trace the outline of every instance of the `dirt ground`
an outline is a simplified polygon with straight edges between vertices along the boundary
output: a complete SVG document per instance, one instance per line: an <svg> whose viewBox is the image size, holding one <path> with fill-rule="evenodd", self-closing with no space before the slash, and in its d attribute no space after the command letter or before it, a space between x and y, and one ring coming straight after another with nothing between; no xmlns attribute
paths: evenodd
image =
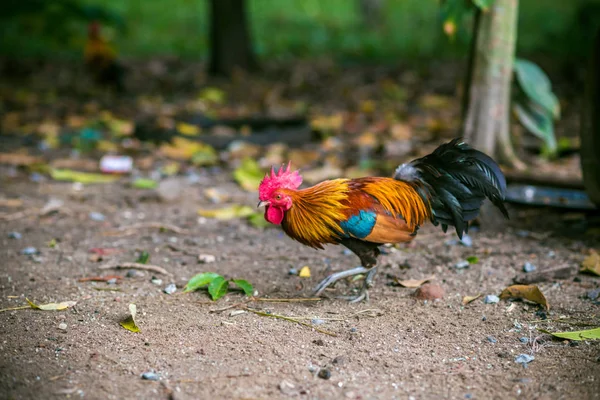
<svg viewBox="0 0 600 400"><path fill-rule="evenodd" d="M535 329L579 329L587 324L598 326L598 305L585 296L590 290L600 287L600 279L576 273L587 250L598 243L598 229L589 224L596 217L538 209L511 209L512 221L506 224L495 218L483 218L480 230L472 231L472 248L451 242L455 235L430 226L423 228L413 245L387 249L369 303L353 304L331 298L315 302L281 303L253 302L249 306L276 314L300 317L332 336L292 322L248 313L210 312L244 300L241 294L233 292L213 304L205 292L181 294L181 289L196 272L211 271L252 282L260 298L309 298L311 288L329 273L358 265L356 257L333 245L322 251L309 249L285 237L279 229L257 229L240 220L226 221L198 218L197 208L210 206L201 193L204 188L218 185L232 194L232 202L255 205L255 194L240 191L227 174L204 175L198 184L188 185L178 198L167 204L121 183L74 188L73 184L52 182L34 183L18 179L2 181L2 197L23 199L24 209L36 211L53 198L65 201L58 212L42 217L35 215L1 223L0 308L24 306L26 297L38 303L74 300L78 305L63 311L15 310L0 313L0 397L11 399L56 398L118 399L153 398L197 399L201 398L268 399L296 397L315 399L478 399L600 399L600 343L553 340ZM487 305L480 299L463 306L463 295L499 294L521 270L527 260L541 270L571 266L571 276L538 283L552 307L546 316L534 303L508 302ZM139 250L150 252L150 263L164 267L171 275L155 275L162 283L151 283L151 273L121 279L117 285L77 281L81 278L109 274L127 275L127 271L98 269L107 262L134 261ZM392 277L417 279L432 275L445 290L444 298L433 303L412 298L413 289L394 286ZM170 223L188 231L183 234L141 228L129 236L105 236L103 232L143 222ZM140 333L128 332L118 324L128 313L128 303L137 304ZM122 251L98 261L89 260L91 248L115 248ZM480 261L464 269L456 269L454 263L473 255ZM311 267L311 278L289 275L290 268ZM519 353L536 357L526 368L514 361ZM216 255L215 263L198 264L197 254ZM348 293L350 286L342 282L327 295ZM20 254L27 245L40 249L37 257ZM178 285L176 294L162 292L169 282ZM158 381L143 380L141 374L155 371ZM90 211L105 214L104 222L90 219ZM563 316L569 317L570 325L553 321ZM115 286L119 291L95 290ZM8 237L16 230L23 238Z"/></svg>

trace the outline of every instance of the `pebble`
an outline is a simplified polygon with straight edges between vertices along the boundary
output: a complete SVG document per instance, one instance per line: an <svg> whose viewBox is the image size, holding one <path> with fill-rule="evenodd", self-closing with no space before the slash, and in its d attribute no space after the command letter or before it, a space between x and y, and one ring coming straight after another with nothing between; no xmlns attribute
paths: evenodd
<svg viewBox="0 0 600 400"><path fill-rule="evenodd" d="M528 343L529 342L529 338L527 337L523 337L519 338L520 342L524 343Z"/></svg>
<svg viewBox="0 0 600 400"><path fill-rule="evenodd" d="M65 323L61 323L58 325L58 329L62 330L66 330L67 328L67 324Z"/></svg>
<svg viewBox="0 0 600 400"><path fill-rule="evenodd" d="M459 269L463 269L469 267L470 264L469 263L467 260L462 260L453 265L455 268Z"/></svg>
<svg viewBox="0 0 600 400"><path fill-rule="evenodd" d="M284 395L291 396L296 394L295 385L287 380L284 380L279 383L279 389Z"/></svg>
<svg viewBox="0 0 600 400"><path fill-rule="evenodd" d="M38 253L38 250L34 247L30 246L21 250L21 254L24 255L34 255Z"/></svg>
<svg viewBox="0 0 600 400"><path fill-rule="evenodd" d="M486 295L484 298L484 303L487 304L495 304L499 302L499 297L495 295Z"/></svg>
<svg viewBox="0 0 600 400"><path fill-rule="evenodd" d="M543 320L546 320L548 317L546 312L541 310L535 313L536 316Z"/></svg>
<svg viewBox="0 0 600 400"><path fill-rule="evenodd" d="M593 301L598 299L600 296L600 288L596 288L598 289L593 289L587 292L586 294L587 298L588 298Z"/></svg>
<svg viewBox="0 0 600 400"><path fill-rule="evenodd" d="M534 272L537 268L536 266L529 262L526 262L523 266L523 271L526 273Z"/></svg>
<svg viewBox="0 0 600 400"><path fill-rule="evenodd" d="M105 282L109 285L114 284L112 285L116 284L118 279L117 278L113 278L106 281L108 282Z"/></svg>
<svg viewBox="0 0 600 400"><path fill-rule="evenodd" d="M172 283L168 285L163 289L163 292L170 295L171 294L175 293L177 289L175 284L173 283Z"/></svg>
<svg viewBox="0 0 600 400"><path fill-rule="evenodd" d="M22 235L18 232L14 231L7 234L10 239L14 239L18 240L22 238Z"/></svg>
<svg viewBox="0 0 600 400"><path fill-rule="evenodd" d="M495 337L491 336L487 336L487 338L486 338L488 342L493 343L497 343L497 339Z"/></svg>
<svg viewBox="0 0 600 400"><path fill-rule="evenodd" d="M350 332L353 333L357 332L357 328L354 327L350 329Z"/></svg>
<svg viewBox="0 0 600 400"><path fill-rule="evenodd" d="M288 271L288 275L296 275L298 274L298 270L295 268L290 268Z"/></svg>
<svg viewBox="0 0 600 400"><path fill-rule="evenodd" d="M162 285L163 282L162 279L157 278L153 277L152 276L151 282L156 285Z"/></svg>
<svg viewBox="0 0 600 400"><path fill-rule="evenodd" d="M158 194L162 201L167 202L173 202L179 199L183 191L185 186L187 186L187 182L183 179L177 177L173 178L168 178L160 182L156 190Z"/></svg>
<svg viewBox="0 0 600 400"><path fill-rule="evenodd" d="M316 318L311 320L312 324L317 325L321 325L325 323L326 322L322 319L321 319Z"/></svg>
<svg viewBox="0 0 600 400"><path fill-rule="evenodd" d="M144 372L143 374L142 372L141 378L145 380L155 381L159 380L159 375L153 372Z"/></svg>
<svg viewBox="0 0 600 400"><path fill-rule="evenodd" d="M443 288L439 285L433 284L428 283L421 286L414 292L414 296L418 299L423 300L434 300L443 298L445 292Z"/></svg>
<svg viewBox="0 0 600 400"><path fill-rule="evenodd" d="M145 274L141 271L135 270L128 270L126 274L126 277L130 278L137 277L143 277L144 275Z"/></svg>
<svg viewBox="0 0 600 400"><path fill-rule="evenodd" d="M521 354L516 357L515 358L515 362L521 364L525 367L527 367L527 364L534 360L535 358L536 357L526 354Z"/></svg>
<svg viewBox="0 0 600 400"><path fill-rule="evenodd" d="M106 218L102 213L96 212L90 212L89 215L89 217L91 220L100 222L105 220Z"/></svg>
<svg viewBox="0 0 600 400"><path fill-rule="evenodd" d="M200 254L198 257L198 262L203 264L212 263L216 261L216 257L214 255L208 254Z"/></svg>
<svg viewBox="0 0 600 400"><path fill-rule="evenodd" d="M322 379L327 380L331 378L331 374L330 370L326 368L321 368L323 369L320 369L317 375L318 377Z"/></svg>

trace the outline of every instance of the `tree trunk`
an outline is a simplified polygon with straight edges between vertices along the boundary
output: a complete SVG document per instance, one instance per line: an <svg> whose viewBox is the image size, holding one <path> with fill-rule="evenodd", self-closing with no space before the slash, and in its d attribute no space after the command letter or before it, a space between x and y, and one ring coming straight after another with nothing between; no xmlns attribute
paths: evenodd
<svg viewBox="0 0 600 400"><path fill-rule="evenodd" d="M383 4L383 0L358 0L360 9L362 16L362 20L365 26L372 28L377 27L381 22L381 12Z"/></svg>
<svg viewBox="0 0 600 400"><path fill-rule="evenodd" d="M246 15L246 4L245 0L210 0L210 11L211 15L210 20L210 58L209 73L216 75L230 75L237 67L246 70L252 70L256 68L256 63L252 49L250 35Z"/></svg>
<svg viewBox="0 0 600 400"><path fill-rule="evenodd" d="M518 0L495 0L487 12L483 12L480 17L477 36L472 39L476 40L472 78L469 88L469 99L463 133L466 141L476 148L498 158L502 161L519 169L525 168L523 163L515 155L510 138L510 127L509 123L510 109L510 92L513 73L517 27L518 7Z"/></svg>
<svg viewBox="0 0 600 400"><path fill-rule="evenodd" d="M581 165L583 174L584 184L591 200L600 208L600 95L600 29L598 29L591 56L585 88L586 92L584 103L584 109L582 114L581 135Z"/></svg>

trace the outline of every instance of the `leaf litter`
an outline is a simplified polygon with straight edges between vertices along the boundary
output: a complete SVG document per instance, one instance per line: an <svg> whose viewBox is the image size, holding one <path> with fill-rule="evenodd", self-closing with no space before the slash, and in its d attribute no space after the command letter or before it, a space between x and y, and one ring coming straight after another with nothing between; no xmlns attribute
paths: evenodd
<svg viewBox="0 0 600 400"><path fill-rule="evenodd" d="M547 310L551 309L550 308L549 304L543 293L541 291L536 285L512 285L503 290L499 297L502 299L516 298L528 300L541 305Z"/></svg>
<svg viewBox="0 0 600 400"><path fill-rule="evenodd" d="M137 309L135 304L131 303L130 305L129 303L129 309L130 315L120 322L120 325L127 330L132 332L137 333L141 331L139 327L137 325L135 321L136 313Z"/></svg>

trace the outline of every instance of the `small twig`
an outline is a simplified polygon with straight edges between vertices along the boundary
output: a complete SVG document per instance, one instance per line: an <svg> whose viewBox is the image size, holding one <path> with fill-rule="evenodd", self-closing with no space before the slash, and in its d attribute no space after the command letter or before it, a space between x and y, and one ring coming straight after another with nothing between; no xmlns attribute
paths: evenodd
<svg viewBox="0 0 600 400"><path fill-rule="evenodd" d="M123 262L117 264L111 263L103 265L98 267L100 269L134 269L145 270L154 272L166 275L172 275L167 270L159 266L154 265L137 263L133 262Z"/></svg>
<svg viewBox="0 0 600 400"><path fill-rule="evenodd" d="M13 213L4 213L0 214L0 220L9 221L11 221L23 218L28 216L32 216L36 215L39 211L38 209L30 209L28 210L24 210Z"/></svg>
<svg viewBox="0 0 600 400"><path fill-rule="evenodd" d="M100 291L105 291L120 292L121 288L102 287L94 287L95 290Z"/></svg>
<svg viewBox="0 0 600 400"><path fill-rule="evenodd" d="M285 320L287 321L296 323L301 325L315 330L319 332L330 336L337 337L337 334L318 328L312 325L299 320L294 318L276 314L271 314L254 309L246 307L242 309L253 313L260 316L268 317Z"/></svg>
<svg viewBox="0 0 600 400"><path fill-rule="evenodd" d="M247 304L249 302L253 301L253 299L247 299L247 300L224 307L219 309L209 310L209 313L218 313L234 308Z"/></svg>
<svg viewBox="0 0 600 400"><path fill-rule="evenodd" d="M135 234L137 230L141 229L150 228L155 228L168 231L171 231L178 234L189 234L189 231L174 225L165 223L157 222L148 222L142 223L121 227L114 231L107 231L103 232L103 236L129 236Z"/></svg>
<svg viewBox="0 0 600 400"><path fill-rule="evenodd" d="M254 298L251 300L259 302L277 302L286 303L299 302L303 302L320 301L324 299L320 298L268 298Z"/></svg>
<svg viewBox="0 0 600 400"><path fill-rule="evenodd" d="M28 309L33 308L29 305L25 306L21 306L13 307L8 308L0 309L0 312L9 311L25 309Z"/></svg>

